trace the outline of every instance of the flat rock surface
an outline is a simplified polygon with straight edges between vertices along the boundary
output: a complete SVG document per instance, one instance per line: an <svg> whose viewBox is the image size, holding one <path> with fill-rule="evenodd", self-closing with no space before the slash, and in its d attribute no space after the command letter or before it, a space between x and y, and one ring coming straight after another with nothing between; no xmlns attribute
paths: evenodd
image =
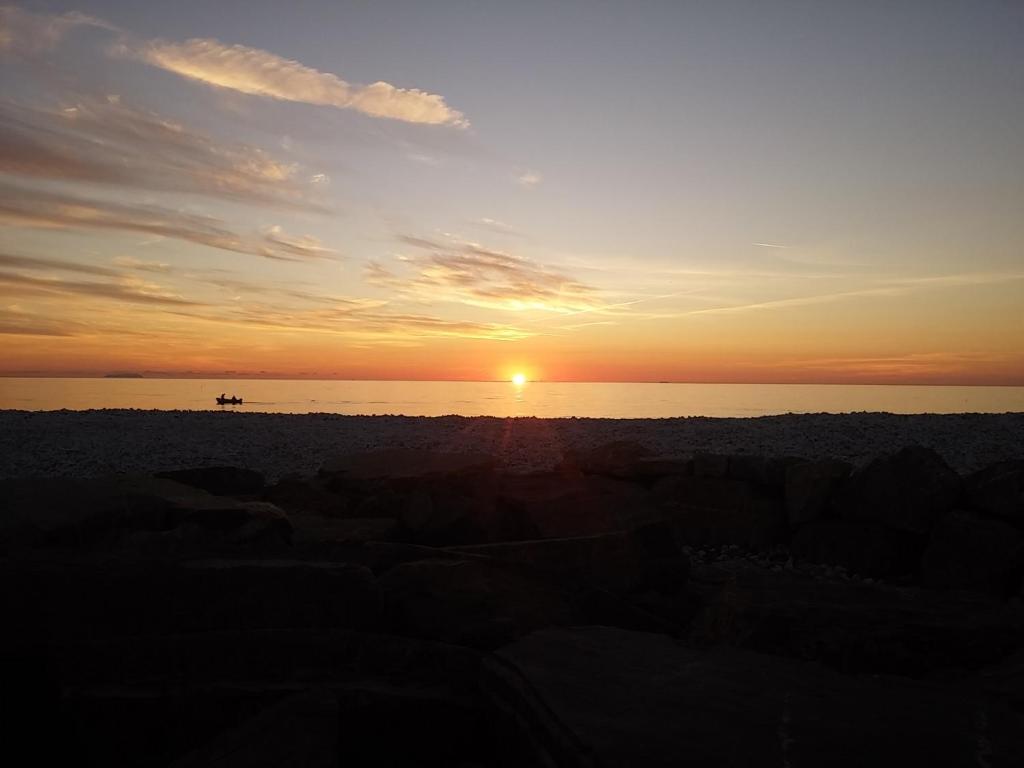
<svg viewBox="0 0 1024 768"><path fill-rule="evenodd" d="M518 470L547 469L560 463L566 450L585 450L618 440L633 440L658 456L686 456L698 451L778 456L835 457L860 465L876 454L916 443L933 448L958 472L974 471L1002 459L1024 457L1024 414L899 415L874 413L786 415L754 418L594 419L537 419L533 418L360 416L160 411L102 410L37 412L0 411L0 478L57 475L86 477L122 472L152 472L208 466L235 466L262 471L271 481L291 472L313 474L325 460L338 454L387 448L422 449L447 452L482 452L495 457L502 466Z"/></svg>
<svg viewBox="0 0 1024 768"><path fill-rule="evenodd" d="M557 765L618 766L714 765L719 766L909 766L1018 765L1024 740L1019 717L1002 702L964 692L949 692L921 683L889 678L850 678L804 663L727 649L703 652L684 648L666 636L598 627L538 631L496 652L500 661L488 663L487 688L493 698L532 732L533 744L556 754Z"/></svg>

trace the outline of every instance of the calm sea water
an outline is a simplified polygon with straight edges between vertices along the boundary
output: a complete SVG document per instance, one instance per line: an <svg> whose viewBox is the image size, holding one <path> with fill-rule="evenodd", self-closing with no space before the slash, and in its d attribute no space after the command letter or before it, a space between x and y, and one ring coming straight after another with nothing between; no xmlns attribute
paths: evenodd
<svg viewBox="0 0 1024 768"><path fill-rule="evenodd" d="M0 409L42 410L111 408L213 410L247 412L427 415L650 418L689 416L743 417L785 413L879 411L901 413L1024 412L1024 387L951 387L929 386L580 383L532 382L519 386L506 382L456 382L154 379L82 379L0 378ZM214 397L223 392L245 398L243 406L216 406Z"/></svg>

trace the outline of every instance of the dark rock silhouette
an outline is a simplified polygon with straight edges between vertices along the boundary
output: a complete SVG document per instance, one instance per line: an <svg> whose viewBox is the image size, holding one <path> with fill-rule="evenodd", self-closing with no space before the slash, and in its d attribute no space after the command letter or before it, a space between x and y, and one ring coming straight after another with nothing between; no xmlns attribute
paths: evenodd
<svg viewBox="0 0 1024 768"><path fill-rule="evenodd" d="M855 467L827 457L786 458L698 453L688 457L655 457L635 443L619 442L567 456L556 471L509 473L487 455L397 449L328 458L315 477L289 476L266 486L261 475L239 467L202 467L140 477L0 481L0 613L6 621L0 647L8 698L21 704L15 727L43 721L51 731L40 760L103 765L554 765L900 765L1018 765L1024 731L1024 531L1021 501L1022 462L1007 460L962 479L929 450L911 447Z"/></svg>

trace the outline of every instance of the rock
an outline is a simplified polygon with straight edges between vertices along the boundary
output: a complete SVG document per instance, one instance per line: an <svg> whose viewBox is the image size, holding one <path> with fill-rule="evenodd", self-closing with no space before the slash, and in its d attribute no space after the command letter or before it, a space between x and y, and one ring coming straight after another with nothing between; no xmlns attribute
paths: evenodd
<svg viewBox="0 0 1024 768"><path fill-rule="evenodd" d="M177 563L122 562L106 560L69 563L7 561L0 570L0 604L6 608L6 617L18 632L35 633L45 638L105 637L109 636L279 628L330 628L375 629L380 622L381 600L376 581L369 569L354 564L274 560L206 560Z"/></svg>
<svg viewBox="0 0 1024 768"><path fill-rule="evenodd" d="M730 478L781 491L785 485L789 467L802 462L800 458L790 457L769 457L749 455L729 455L727 473Z"/></svg>
<svg viewBox="0 0 1024 768"><path fill-rule="evenodd" d="M903 768L908 765L959 766L976 763L980 754L990 766L1016 766L1024 744L1018 716L1000 702L911 681L848 678L807 664L733 650L699 651L681 647L665 636L598 627L538 631L496 652L497 659L484 662L483 686L499 721L517 740L509 739L508 758L513 764L676 767L681 762L704 766L864 766Z"/></svg>
<svg viewBox="0 0 1024 768"><path fill-rule="evenodd" d="M462 560L432 559L403 563L382 576L380 582L393 618L401 632L432 640L473 647L492 648L539 627L574 624L582 618L569 595L541 577L521 567L476 558Z"/></svg>
<svg viewBox="0 0 1024 768"><path fill-rule="evenodd" d="M800 462L787 466L785 476L785 502L789 525L794 526L825 516L833 493L850 474L851 467L848 463L834 459Z"/></svg>
<svg viewBox="0 0 1024 768"><path fill-rule="evenodd" d="M1024 642L1024 607L984 595L886 587L843 581L825 581L782 570L774 572L751 566L740 560L693 567L687 587L700 605L687 633L690 641L699 646L727 646L821 662L845 672L895 674L916 677L948 669L976 668L996 662Z"/></svg>
<svg viewBox="0 0 1024 768"><path fill-rule="evenodd" d="M729 456L725 455L702 452L696 452L692 459L692 473L695 477L708 478L726 478L729 474Z"/></svg>
<svg viewBox="0 0 1024 768"><path fill-rule="evenodd" d="M669 529L663 527L656 531L619 532L583 537L501 543L453 548L454 551L483 555L498 561L524 565L562 580L590 585L620 595L650 588L675 592L684 586L690 562L675 546Z"/></svg>
<svg viewBox="0 0 1024 768"><path fill-rule="evenodd" d="M423 450L401 449L388 449L377 451L342 455L326 461L320 469L320 475L343 482L393 482L449 479L490 473L496 467L496 460L489 455L477 453L451 453Z"/></svg>
<svg viewBox="0 0 1024 768"><path fill-rule="evenodd" d="M853 572L889 580L917 578L921 556L925 546L925 538L904 531L894 530L876 523L841 520L818 520L801 526L793 536L790 544L791 550L798 558L816 563L841 565Z"/></svg>
<svg viewBox="0 0 1024 768"><path fill-rule="evenodd" d="M996 463L966 478L966 505L983 516L1004 520L1020 530L1024 530L1024 458Z"/></svg>
<svg viewBox="0 0 1024 768"><path fill-rule="evenodd" d="M527 516L520 511L497 503L494 483L489 479L485 482L423 481L404 498L399 517L403 534L408 541L431 546L440 546L535 538L539 532Z"/></svg>
<svg viewBox="0 0 1024 768"><path fill-rule="evenodd" d="M638 476L638 463L651 456L651 450L634 441L615 441L587 450L566 452L563 458L562 469L566 470L626 479L630 479Z"/></svg>
<svg viewBox="0 0 1024 768"><path fill-rule="evenodd" d="M137 531L166 532L182 528L175 536L199 548L262 546L287 546L292 527L283 511L267 503L236 501L168 480L143 477L116 477L91 480L50 479L9 481L2 484L0 491L9 501L8 512L0 523L0 540L9 547L40 546L74 547L79 549L116 547L126 538L130 548L136 546L130 535Z"/></svg>
<svg viewBox="0 0 1024 768"><path fill-rule="evenodd" d="M314 557L319 556L330 558L333 553L337 553L345 550L346 545L360 544L371 541L385 541L394 537L398 530L398 523L395 519L381 518L329 518L313 515L296 515L291 518L293 526L292 545L292 556Z"/></svg>
<svg viewBox="0 0 1024 768"><path fill-rule="evenodd" d="M496 504L499 512L519 522L524 532L532 529L533 535L516 538L567 538L600 534L630 529L659 519L663 516L653 503L649 492L640 485L611 478L575 473L545 472L521 475L506 475L501 477L496 491Z"/></svg>
<svg viewBox="0 0 1024 768"><path fill-rule="evenodd" d="M941 520L933 530L922 559L922 579L924 584L937 588L970 589L1008 596L1017 593L1024 564L1024 539L1016 529L1002 521L981 519L955 511Z"/></svg>
<svg viewBox="0 0 1024 768"><path fill-rule="evenodd" d="M234 496L258 494L262 491L265 481L263 475L257 471L227 466L207 467L160 472L155 474L156 477L170 480L201 489L215 495L230 495Z"/></svg>
<svg viewBox="0 0 1024 768"><path fill-rule="evenodd" d="M748 482L712 476L668 477L653 488L654 498L659 501L664 514L669 516L676 532L683 543L696 546L734 544L753 550L765 550L785 542L788 536L788 531L781 499L765 493Z"/></svg>
<svg viewBox="0 0 1024 768"><path fill-rule="evenodd" d="M389 681L370 680L334 689L340 704L343 735L341 742L342 766L421 766L428 768L466 767L492 765L500 746L491 741L485 719L475 695L457 695L444 686L401 686Z"/></svg>
<svg viewBox="0 0 1024 768"><path fill-rule="evenodd" d="M281 479L276 483L266 488L263 493L263 500L268 501L283 509L289 514L319 515L326 517L348 517L351 513L351 502L349 497L330 491L325 480L319 477L308 477L292 475Z"/></svg>
<svg viewBox="0 0 1024 768"><path fill-rule="evenodd" d="M864 467L854 472L838 494L837 502L844 518L849 520L876 522L892 529L927 535L936 521L953 509L961 491L961 479L933 450L917 446L910 446L890 455L877 458Z"/></svg>
<svg viewBox="0 0 1024 768"><path fill-rule="evenodd" d="M274 768L285 765L306 768L331 768L339 764L339 707L334 694L326 690L312 690L307 692L290 695L240 726L223 734L210 744L172 763L172 768Z"/></svg>

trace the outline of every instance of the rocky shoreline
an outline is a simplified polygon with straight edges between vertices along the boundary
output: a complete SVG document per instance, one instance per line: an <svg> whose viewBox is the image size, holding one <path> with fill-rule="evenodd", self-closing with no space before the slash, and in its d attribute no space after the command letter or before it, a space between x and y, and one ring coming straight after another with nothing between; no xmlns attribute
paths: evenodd
<svg viewBox="0 0 1024 768"><path fill-rule="evenodd" d="M147 473L204 466L230 465L261 471L270 481L292 473L315 473L324 456L389 447L462 452L477 451L493 455L502 467L513 471L535 471L555 467L565 451L590 449L617 440L637 441L658 456L687 457L699 452L777 456L834 457L859 466L881 452L894 451L909 444L933 448L956 471L967 474L1002 459L1024 457L1024 413L899 415L886 413L797 414L751 418L561 419L469 417L344 416L333 414L290 414L184 411L93 410L37 412L0 410L0 478L65 476L92 477L121 473Z"/></svg>
<svg viewBox="0 0 1024 768"><path fill-rule="evenodd" d="M8 698L20 703L8 723L14 734L46 722L50 739L33 744L42 762L184 766L343 765L443 766L820 765L1018 765L1024 746L1024 461L1020 453L959 473L933 449L910 444L857 463L822 454L660 453L642 441L621 441L562 450L550 467L530 472L488 453L400 447L320 455L314 471L274 477L245 466L205 466L102 477L0 480L0 598L7 623L2 646Z"/></svg>

